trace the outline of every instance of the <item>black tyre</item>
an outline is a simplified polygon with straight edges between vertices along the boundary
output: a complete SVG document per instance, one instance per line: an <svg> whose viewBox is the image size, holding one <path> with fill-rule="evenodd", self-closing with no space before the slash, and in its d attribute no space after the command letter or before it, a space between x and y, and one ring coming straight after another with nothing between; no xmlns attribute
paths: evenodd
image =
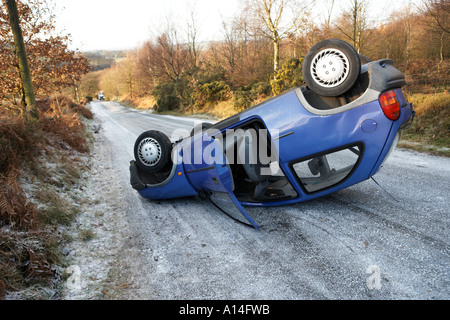
<svg viewBox="0 0 450 320"><path fill-rule="evenodd" d="M358 53L351 45L344 41L336 39L328 39L318 43L311 48L305 57L302 68L304 79L308 87L319 95L328 97L341 95L347 92L354 84L358 78L361 70L361 61Z"/></svg>
<svg viewBox="0 0 450 320"><path fill-rule="evenodd" d="M191 131L190 136L194 136L197 132L201 132L206 130L212 127L213 125L213 124L205 122L202 123L195 126L194 127Z"/></svg>
<svg viewBox="0 0 450 320"><path fill-rule="evenodd" d="M134 146L134 154L137 166L144 171L148 173L154 173L159 171L171 162L172 144L167 136L162 132L151 130L152 131L147 131L141 134L137 139Z"/></svg>

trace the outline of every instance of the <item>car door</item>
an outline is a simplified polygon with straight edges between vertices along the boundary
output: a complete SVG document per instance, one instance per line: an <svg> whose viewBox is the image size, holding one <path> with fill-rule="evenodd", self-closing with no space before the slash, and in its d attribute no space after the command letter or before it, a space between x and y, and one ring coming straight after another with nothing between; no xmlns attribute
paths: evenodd
<svg viewBox="0 0 450 320"><path fill-rule="evenodd" d="M229 165L223 152L222 142L218 139L214 138L214 134L211 134L211 130L209 130L191 137L182 147L182 151L184 170L189 181L195 189L204 193L213 204L223 212L235 220L253 227L259 231L259 227L249 215L238 200L233 192L234 188L233 176Z"/></svg>

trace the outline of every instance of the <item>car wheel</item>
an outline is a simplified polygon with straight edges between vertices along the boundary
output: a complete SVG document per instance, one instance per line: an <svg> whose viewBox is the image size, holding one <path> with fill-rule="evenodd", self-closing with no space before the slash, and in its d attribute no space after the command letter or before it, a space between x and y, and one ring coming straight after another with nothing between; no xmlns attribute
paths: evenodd
<svg viewBox="0 0 450 320"><path fill-rule="evenodd" d="M151 130L152 131L147 131L141 134L137 139L134 146L134 153L137 165L139 168L148 173L154 173L159 171L165 167L171 160L172 145L168 137L162 132Z"/></svg>
<svg viewBox="0 0 450 320"><path fill-rule="evenodd" d="M344 41L336 39L328 39L318 43L311 48L305 57L302 68L304 79L308 87L319 95L328 97L341 95L348 91L358 79L361 69L361 61L358 53L351 45Z"/></svg>
<svg viewBox="0 0 450 320"><path fill-rule="evenodd" d="M190 136L194 136L195 133L204 131L212 127L213 125L213 124L205 122L202 122L202 123L195 126L194 127L191 131L190 134Z"/></svg>

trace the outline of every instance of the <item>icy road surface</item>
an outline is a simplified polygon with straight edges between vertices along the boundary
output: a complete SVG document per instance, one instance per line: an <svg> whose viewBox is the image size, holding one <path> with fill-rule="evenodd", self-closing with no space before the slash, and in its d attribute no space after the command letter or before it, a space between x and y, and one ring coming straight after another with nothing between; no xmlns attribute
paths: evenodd
<svg viewBox="0 0 450 320"><path fill-rule="evenodd" d="M153 129L162 131L169 136L177 128L191 129L200 120L156 115L130 109L113 102L92 102L91 108L102 127L96 138L93 162L105 187L96 191L99 195L113 197L117 204L112 208L114 216L125 222L119 231L123 236L106 245L120 245L120 249L109 264L109 290L103 290L104 297L127 299L450 299L450 221L449 217L450 171L450 159L421 154L404 150L396 150L384 167L374 178L390 193L392 198L371 180L314 201L276 208L248 208L248 212L261 227L259 232L235 222L220 212L207 201L196 197L166 201L152 201L144 199L129 185L129 161L133 159L133 145L138 135L147 130Z"/></svg>

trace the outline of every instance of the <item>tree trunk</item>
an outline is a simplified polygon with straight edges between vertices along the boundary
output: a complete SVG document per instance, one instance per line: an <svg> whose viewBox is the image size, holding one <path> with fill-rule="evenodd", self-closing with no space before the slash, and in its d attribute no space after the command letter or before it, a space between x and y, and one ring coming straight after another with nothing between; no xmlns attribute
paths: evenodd
<svg viewBox="0 0 450 320"><path fill-rule="evenodd" d="M133 99L133 82L131 78L131 76L129 80L129 85L130 99Z"/></svg>
<svg viewBox="0 0 450 320"><path fill-rule="evenodd" d="M75 81L74 86L75 97L78 104L80 104L80 97L79 90L79 86L77 82L78 81Z"/></svg>
<svg viewBox="0 0 450 320"><path fill-rule="evenodd" d="M359 1L355 0L353 6L352 18L353 18L352 24L353 26L353 35L352 33L353 39L353 47L356 48L357 46L357 34L358 16L358 2Z"/></svg>
<svg viewBox="0 0 450 320"><path fill-rule="evenodd" d="M438 74L440 73L441 65L444 59L443 48L444 50L444 42L445 32L443 32L440 39L440 61L438 65Z"/></svg>
<svg viewBox="0 0 450 320"><path fill-rule="evenodd" d="M15 50L18 61L25 99L25 103L27 108L32 116L37 118L38 116L32 81L27 58L26 51L24 43L18 15L17 5L15 0L5 0L6 2L9 15L10 19L10 24L13 35L14 36Z"/></svg>
<svg viewBox="0 0 450 320"><path fill-rule="evenodd" d="M275 75L279 68L279 45L280 47L279 40L273 40L274 50L273 62L274 66L274 75Z"/></svg>

